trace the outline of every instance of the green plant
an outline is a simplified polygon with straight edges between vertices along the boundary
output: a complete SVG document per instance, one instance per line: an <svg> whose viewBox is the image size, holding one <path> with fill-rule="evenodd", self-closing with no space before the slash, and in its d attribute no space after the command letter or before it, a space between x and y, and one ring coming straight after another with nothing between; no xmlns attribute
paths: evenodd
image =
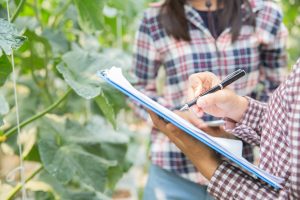
<svg viewBox="0 0 300 200"><path fill-rule="evenodd" d="M124 0L51 0L47 1L37 0L16 0L8 2L9 8L12 12L11 23L6 20L7 9L5 0L0 0L0 46L2 50L0 60L0 141L18 155L17 140L16 107L13 90L12 69L15 62L15 72L17 76L16 87L18 96L21 134L33 138L34 142L30 144L21 141L24 152L22 159L40 164L36 171L24 181L28 183L34 177L50 186L49 191L34 190L29 194L38 199L104 199L110 196L117 181L130 168L130 161L127 156L128 145L131 141L127 128L121 129L122 124L116 123L116 118L122 109L127 109L124 96L99 80L95 75L97 70L114 65L121 66L125 72L130 65L130 52L137 14L142 10L146 1ZM12 189L8 192L7 199L12 199L18 196L21 188L21 184L11 184ZM121 130L124 134L117 133L112 128ZM15 49L13 58L11 49Z"/></svg>
<svg viewBox="0 0 300 200"><path fill-rule="evenodd" d="M300 56L300 51L299 47L300 43L299 37L300 39L300 15L299 17L300 9L300 1L298 0L280 0L283 9L284 15L284 23L288 29L289 33L288 44L289 64L290 68L294 64Z"/></svg>

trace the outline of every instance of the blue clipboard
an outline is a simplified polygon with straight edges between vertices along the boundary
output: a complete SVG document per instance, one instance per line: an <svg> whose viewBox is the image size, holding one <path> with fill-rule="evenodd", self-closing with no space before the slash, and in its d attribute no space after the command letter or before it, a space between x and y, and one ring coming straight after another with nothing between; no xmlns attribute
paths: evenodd
<svg viewBox="0 0 300 200"><path fill-rule="evenodd" d="M180 123L175 119L169 115L165 113L160 111L157 107L148 103L150 101L155 102L148 97L147 103L144 99L132 94L124 85L117 84L114 80L110 79L108 75L109 69L106 70L98 71L96 75L118 90L126 95L130 98L156 113L156 114L165 119L179 128L213 149L220 154L228 159L233 162L242 169L246 170L252 177L256 179L258 178L267 183L276 189L282 188L281 184L283 181L283 179L270 174L264 171L246 160L242 160L230 152L225 149L220 145L200 134L208 135L201 130L194 131Z"/></svg>

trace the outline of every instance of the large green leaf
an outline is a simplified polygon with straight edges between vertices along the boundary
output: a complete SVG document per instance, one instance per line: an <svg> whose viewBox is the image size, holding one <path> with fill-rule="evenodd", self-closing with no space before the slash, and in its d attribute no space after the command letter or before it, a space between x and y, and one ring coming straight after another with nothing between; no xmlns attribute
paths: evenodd
<svg viewBox="0 0 300 200"><path fill-rule="evenodd" d="M65 134L74 133L67 136L68 140L74 142L81 145L84 149L90 153L97 155L108 160L113 160L118 162L118 165L109 168L107 175L107 186L112 189L120 178L131 166L131 162L127 158L127 153L129 138L127 134L128 130L121 130L115 131L106 125L101 118L93 118L87 126L86 125L85 133L89 133L82 137L81 127L67 120L67 128L70 132ZM119 133L122 132L122 134Z"/></svg>
<svg viewBox="0 0 300 200"><path fill-rule="evenodd" d="M101 84L101 88L104 94L111 104L112 104L114 112L115 113L117 114L120 110L127 107L126 98L124 94L118 91L118 90L111 86L107 84L103 84L102 86Z"/></svg>
<svg viewBox="0 0 300 200"><path fill-rule="evenodd" d="M74 91L80 96L86 99L89 99L97 97L95 100L106 118L111 122L114 127L116 127L115 118L117 114L121 108L121 106L125 106L125 100L123 96L110 87L109 88L100 82L100 78L96 76L96 72L106 67L117 66L126 66L123 64L128 63L127 54L121 53L121 51L108 50L102 53L92 52L85 51L79 48L75 48L74 50L67 53L62 56L62 62L57 67L58 71L62 74L65 80Z"/></svg>
<svg viewBox="0 0 300 200"><path fill-rule="evenodd" d="M41 200L51 200L55 199L70 200L111 200L103 194L93 190L88 192L86 188L78 188L73 185L72 189L67 188L60 182L54 177L51 175L45 170L43 170L39 175L38 179L51 187L51 190L46 193L44 192L38 192L40 193L38 197L36 195L36 199ZM46 198L49 197L50 195L50 198Z"/></svg>
<svg viewBox="0 0 300 200"><path fill-rule="evenodd" d="M103 15L102 11L104 6L105 0L74 0L78 13L79 23L82 29L87 32L90 33L101 30L101 28L103 25Z"/></svg>
<svg viewBox="0 0 300 200"><path fill-rule="evenodd" d="M111 129L108 125L102 118L98 117L93 117L90 121L86 126L83 126L73 121L67 120L65 124L65 128L66 130L63 135L64 139L69 143L75 143L79 145L87 145L85 146L97 144L111 143L121 145L121 144L126 146L126 145L129 141L129 139L127 135L123 134ZM111 160L112 158L108 157L104 157ZM100 155L100 154L95 153L95 154Z"/></svg>
<svg viewBox="0 0 300 200"><path fill-rule="evenodd" d="M102 113L106 118L113 126L115 129L116 127L116 116L119 111L127 106L125 96L117 90L111 86L107 84L100 85L102 90L100 95L95 98L95 102L102 112Z"/></svg>
<svg viewBox="0 0 300 200"><path fill-rule="evenodd" d="M109 121L110 121L114 128L116 128L116 124L115 117L116 116L112 105L108 98L107 98L103 92L101 92L101 94L97 97L95 99L96 102L99 107L102 111L103 113Z"/></svg>
<svg viewBox="0 0 300 200"><path fill-rule="evenodd" d="M12 67L11 64L8 59L6 55L4 53L0 58L0 87L3 86L6 80L12 71Z"/></svg>
<svg viewBox="0 0 300 200"><path fill-rule="evenodd" d="M56 199L62 199L71 200L71 198L69 192L65 189L63 184L59 182L56 178L50 175L46 170L42 170L40 173L38 178L39 180L44 182L51 186L51 187L53 190L54 196L56 196Z"/></svg>
<svg viewBox="0 0 300 200"><path fill-rule="evenodd" d="M62 58L63 62L57 66L58 71L62 74L65 80L74 91L80 96L84 98L89 99L93 98L99 95L101 91L100 84L99 80L94 80L96 79L95 75L96 75L97 70L101 69L102 63L106 59L100 55L96 53L91 53L84 51L81 49L76 49L65 54L64 54Z"/></svg>
<svg viewBox="0 0 300 200"><path fill-rule="evenodd" d="M109 169L117 165L118 161L125 158L126 150L122 149L123 154L120 154L120 149L115 149L109 148L110 153L104 152L109 150L106 148L101 148L101 145L110 138L109 134L101 134L106 130L97 129L97 132L91 132L92 128L86 128L74 122L68 121L67 120L66 125L56 122L56 124L49 119L40 125L38 146L42 162L48 172L58 180L63 183L69 183L76 175L82 183L90 186L99 191L104 191L105 187L109 184L107 178ZM118 142L126 147L126 141L121 137L115 140L114 144L118 144ZM109 154L115 156L104 156ZM102 152L97 152L98 149Z"/></svg>
<svg viewBox="0 0 300 200"><path fill-rule="evenodd" d="M69 48L69 43L62 31L53 29L51 29L48 28L44 30L41 37L47 39L49 44L51 45L51 48L52 52L54 55L55 56L62 55L60 54L67 52Z"/></svg>
<svg viewBox="0 0 300 200"><path fill-rule="evenodd" d="M26 37L22 36L20 36L14 25L3 19L0 19L0 48L4 51L6 55L10 55L11 54L13 49L16 49L20 47L26 39Z"/></svg>
<svg viewBox="0 0 300 200"><path fill-rule="evenodd" d="M89 52L77 47L71 51L64 54L62 58L62 62L57 66L58 71L62 74L65 80L74 91L80 96L87 99L91 99L99 95L102 87L100 83L100 78L95 75L98 70L115 66L125 69L125 74L130 65L130 60L129 55L119 50L112 49L108 49L101 53L95 52Z"/></svg>

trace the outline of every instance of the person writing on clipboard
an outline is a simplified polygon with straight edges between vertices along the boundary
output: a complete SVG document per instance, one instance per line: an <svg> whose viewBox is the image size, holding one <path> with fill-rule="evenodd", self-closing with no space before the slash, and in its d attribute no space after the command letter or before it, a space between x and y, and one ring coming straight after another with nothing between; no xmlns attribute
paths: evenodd
<svg viewBox="0 0 300 200"><path fill-rule="evenodd" d="M208 192L217 199L231 199L242 200L246 199L281 200L293 200L300 199L300 87L300 59L299 59L292 72L284 82L278 88L272 95L268 103L263 103L250 98L237 95L231 90L226 88L210 94L198 98L196 106L191 107L194 111L201 115L205 112L218 117L222 117L226 119L226 130L250 143L260 147L260 157L259 168L283 179L282 189L275 189L259 179L255 179L250 175L237 167L232 163L219 157L213 150L171 124L166 122L153 113L149 111L151 117L155 126L167 136L192 161L200 172L210 181L208 185ZM199 97L200 92L217 84L219 80L214 74L207 72L192 75L190 79L189 98ZM186 114L187 112L177 112L179 115L197 126L199 120L195 117Z"/></svg>
<svg viewBox="0 0 300 200"><path fill-rule="evenodd" d="M133 71L137 78L136 88L165 107L172 108L180 105L186 101L188 77L192 74L205 71L213 72L221 79L237 69L244 69L247 73L247 77L233 85L233 90L242 95L249 95L259 100L266 100L269 95L280 83L284 73L282 72L286 65L285 41L287 32L282 22L282 14L280 9L274 1L256 0L166 0L162 3L146 10L137 32L133 60ZM154 128L151 132L151 163L148 181L144 191L144 200L151 199L157 199L155 188L159 188L160 192L164 194L166 199L211 199L206 191L207 180L200 174L188 158L173 144L163 135ZM155 82L160 66L164 68L165 74L165 81L162 94L159 96ZM143 109L137 108L137 113L147 120L148 115ZM205 114L202 119L208 123L217 119ZM224 132L218 127L214 128L208 127L211 132ZM249 148L245 148L249 153L244 155L251 160L253 155Z"/></svg>

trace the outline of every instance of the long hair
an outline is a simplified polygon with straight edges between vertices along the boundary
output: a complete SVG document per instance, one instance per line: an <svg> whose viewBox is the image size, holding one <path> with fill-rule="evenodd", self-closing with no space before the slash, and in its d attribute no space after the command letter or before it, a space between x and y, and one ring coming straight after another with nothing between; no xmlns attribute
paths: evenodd
<svg viewBox="0 0 300 200"><path fill-rule="evenodd" d="M189 32L188 22L186 18L184 7L186 0L165 0L161 7L159 16L159 20L161 24L165 29L168 35L173 36L177 40L191 41L191 38ZM247 10L250 10L250 15L247 19L246 23L255 27L255 17L248 0L217 0L218 6L223 5L223 11L219 13L218 18L220 23L218 24L220 29L223 30L227 27L231 27L232 41L233 42L238 38L241 28L243 24L242 19L243 15L242 10L242 5L245 4Z"/></svg>

